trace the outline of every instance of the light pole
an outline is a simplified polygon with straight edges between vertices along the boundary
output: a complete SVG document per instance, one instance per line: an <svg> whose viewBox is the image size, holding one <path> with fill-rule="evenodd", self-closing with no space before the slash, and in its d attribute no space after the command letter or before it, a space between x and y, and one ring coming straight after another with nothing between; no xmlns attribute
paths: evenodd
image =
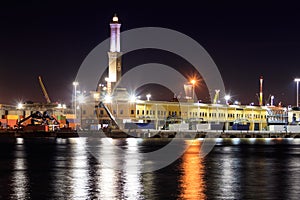
<svg viewBox="0 0 300 200"><path fill-rule="evenodd" d="M85 97L83 94L79 95L78 100L78 101L80 109L80 124L81 130L83 128L82 123L82 113L83 115L82 111L82 107L85 102Z"/></svg>
<svg viewBox="0 0 300 200"><path fill-rule="evenodd" d="M297 86L296 90L297 88L297 94L296 99L297 97L296 102L296 106L299 107L299 84L300 78L295 78L294 81L296 82Z"/></svg>
<svg viewBox="0 0 300 200"><path fill-rule="evenodd" d="M76 121L77 119L77 111L76 113L77 105L77 87L79 84L79 83L75 81L73 82L74 90L74 117ZM76 122L75 124L75 130L76 128Z"/></svg>

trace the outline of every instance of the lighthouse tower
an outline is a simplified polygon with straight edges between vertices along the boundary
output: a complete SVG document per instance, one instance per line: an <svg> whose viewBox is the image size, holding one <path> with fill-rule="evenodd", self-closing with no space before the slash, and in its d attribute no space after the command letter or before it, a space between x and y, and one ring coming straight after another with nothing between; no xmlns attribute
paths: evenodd
<svg viewBox="0 0 300 200"><path fill-rule="evenodd" d="M107 90L108 94L111 94L115 87L117 82L121 79L121 57L122 53L120 51L120 29L121 25L119 22L117 15L115 14L110 25L110 50L108 53L109 63L109 67L107 83Z"/></svg>

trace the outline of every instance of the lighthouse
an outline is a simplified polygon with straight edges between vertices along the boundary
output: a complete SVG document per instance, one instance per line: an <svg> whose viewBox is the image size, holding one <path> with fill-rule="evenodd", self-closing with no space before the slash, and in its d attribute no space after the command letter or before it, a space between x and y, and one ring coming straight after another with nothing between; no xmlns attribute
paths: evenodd
<svg viewBox="0 0 300 200"><path fill-rule="evenodd" d="M121 78L122 73L121 68L121 58L122 54L120 51L120 29L121 25L118 18L116 14L115 14L110 24L110 49L108 53L109 63L108 77L106 81L107 81L107 90L108 94L112 94L112 93L115 88L116 84Z"/></svg>

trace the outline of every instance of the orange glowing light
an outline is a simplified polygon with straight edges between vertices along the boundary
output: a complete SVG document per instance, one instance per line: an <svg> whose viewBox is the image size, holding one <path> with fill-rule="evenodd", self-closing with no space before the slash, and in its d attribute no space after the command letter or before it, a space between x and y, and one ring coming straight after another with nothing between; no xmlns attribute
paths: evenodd
<svg viewBox="0 0 300 200"><path fill-rule="evenodd" d="M196 81L195 79L192 79L191 82L193 85L197 82Z"/></svg>

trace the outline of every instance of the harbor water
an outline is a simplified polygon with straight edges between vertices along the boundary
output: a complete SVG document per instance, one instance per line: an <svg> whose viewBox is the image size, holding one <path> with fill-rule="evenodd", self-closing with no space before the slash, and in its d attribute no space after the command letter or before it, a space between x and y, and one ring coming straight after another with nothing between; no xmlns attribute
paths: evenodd
<svg viewBox="0 0 300 200"><path fill-rule="evenodd" d="M186 140L177 143L188 145L186 152L169 165L154 171L142 171L143 165L148 164L141 158L128 156L157 150L164 147L170 143L170 139L138 139L134 138L122 139L110 139L111 144L103 142L104 138L93 139L98 145L97 151L101 151L100 157L95 156L88 147L89 143L88 138L72 138L66 139L44 138L6 138L1 138L0 145L0 199L129 199L247 199L300 199L300 139L280 139L276 138L268 139L213 139L217 143L206 156L200 156L204 139ZM110 145L118 146L123 153L113 151Z"/></svg>

